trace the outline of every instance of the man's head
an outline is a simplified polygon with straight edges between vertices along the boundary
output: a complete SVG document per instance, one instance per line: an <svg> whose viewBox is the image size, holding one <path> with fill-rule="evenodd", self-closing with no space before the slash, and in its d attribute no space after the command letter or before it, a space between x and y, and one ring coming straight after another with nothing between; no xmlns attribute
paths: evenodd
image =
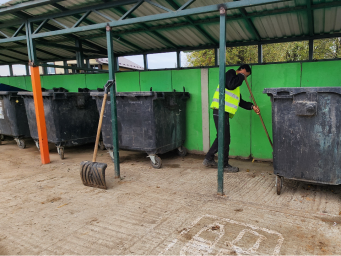
<svg viewBox="0 0 341 256"><path fill-rule="evenodd" d="M251 69L249 65L248 64L244 64L242 65L237 69L237 73L242 73L246 76L244 77L249 77L247 76L251 75Z"/></svg>

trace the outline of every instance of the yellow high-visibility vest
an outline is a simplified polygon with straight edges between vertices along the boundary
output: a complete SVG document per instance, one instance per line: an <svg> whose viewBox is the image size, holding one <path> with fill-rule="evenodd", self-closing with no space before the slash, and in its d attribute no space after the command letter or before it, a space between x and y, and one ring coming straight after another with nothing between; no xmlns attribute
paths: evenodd
<svg viewBox="0 0 341 256"><path fill-rule="evenodd" d="M233 90L229 90L225 88L225 112L228 112L230 118L233 118L238 109L240 100L240 89L238 86L237 88ZM219 84L214 94L211 106L210 107L210 108L215 109L219 109Z"/></svg>

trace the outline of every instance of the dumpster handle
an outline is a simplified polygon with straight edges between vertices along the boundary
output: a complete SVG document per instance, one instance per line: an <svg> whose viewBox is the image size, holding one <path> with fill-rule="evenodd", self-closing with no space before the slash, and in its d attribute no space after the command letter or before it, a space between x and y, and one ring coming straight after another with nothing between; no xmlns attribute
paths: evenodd
<svg viewBox="0 0 341 256"><path fill-rule="evenodd" d="M259 112L259 116L262 124L267 136L272 148L273 148L273 144L271 140L265 125L261 115ZM245 81L247 85L249 91L253 101L255 107L256 106L257 108L257 104L253 95L250 87L246 78L245 76Z"/></svg>

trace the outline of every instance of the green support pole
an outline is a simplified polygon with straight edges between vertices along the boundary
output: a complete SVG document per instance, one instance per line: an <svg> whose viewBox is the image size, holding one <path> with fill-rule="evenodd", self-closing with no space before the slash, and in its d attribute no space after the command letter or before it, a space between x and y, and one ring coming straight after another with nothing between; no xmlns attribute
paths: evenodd
<svg viewBox="0 0 341 256"><path fill-rule="evenodd" d="M181 58L179 57L181 57L180 53L181 55L180 51L177 51L176 55L177 53L177 67L175 68L181 68Z"/></svg>
<svg viewBox="0 0 341 256"><path fill-rule="evenodd" d="M225 80L226 58L226 11L224 7L220 7L220 38L219 61L219 116L218 125L219 123L218 132L218 188L217 195L224 195L223 184L224 186L224 172L223 174L224 166L224 139L225 117Z"/></svg>
<svg viewBox="0 0 341 256"><path fill-rule="evenodd" d="M143 54L144 68L144 70L148 70L148 61L147 54Z"/></svg>
<svg viewBox="0 0 341 256"><path fill-rule="evenodd" d="M262 44L258 44L258 62L259 64L263 63L263 53Z"/></svg>
<svg viewBox="0 0 341 256"><path fill-rule="evenodd" d="M30 74L29 68L28 64L25 65L26 71L26 76L29 76Z"/></svg>
<svg viewBox="0 0 341 256"><path fill-rule="evenodd" d="M110 90L111 110L112 125L113 143L113 150L115 169L115 178L120 178L120 173L119 152L118 133L117 118L116 95L116 84L114 83ZM106 29L107 44L108 58L109 80L115 80L115 71L116 71L113 47L112 28L108 25L107 24Z"/></svg>

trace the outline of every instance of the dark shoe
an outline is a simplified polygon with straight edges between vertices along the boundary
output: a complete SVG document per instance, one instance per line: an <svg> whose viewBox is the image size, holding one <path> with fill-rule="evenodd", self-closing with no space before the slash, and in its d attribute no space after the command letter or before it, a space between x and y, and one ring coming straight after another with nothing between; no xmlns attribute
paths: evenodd
<svg viewBox="0 0 341 256"><path fill-rule="evenodd" d="M229 165L224 166L224 172L229 173L234 173L239 172L239 168L238 167L234 167L228 164Z"/></svg>
<svg viewBox="0 0 341 256"><path fill-rule="evenodd" d="M202 164L207 167L216 168L217 168L217 164L214 160L210 160L204 159L203 163Z"/></svg>

